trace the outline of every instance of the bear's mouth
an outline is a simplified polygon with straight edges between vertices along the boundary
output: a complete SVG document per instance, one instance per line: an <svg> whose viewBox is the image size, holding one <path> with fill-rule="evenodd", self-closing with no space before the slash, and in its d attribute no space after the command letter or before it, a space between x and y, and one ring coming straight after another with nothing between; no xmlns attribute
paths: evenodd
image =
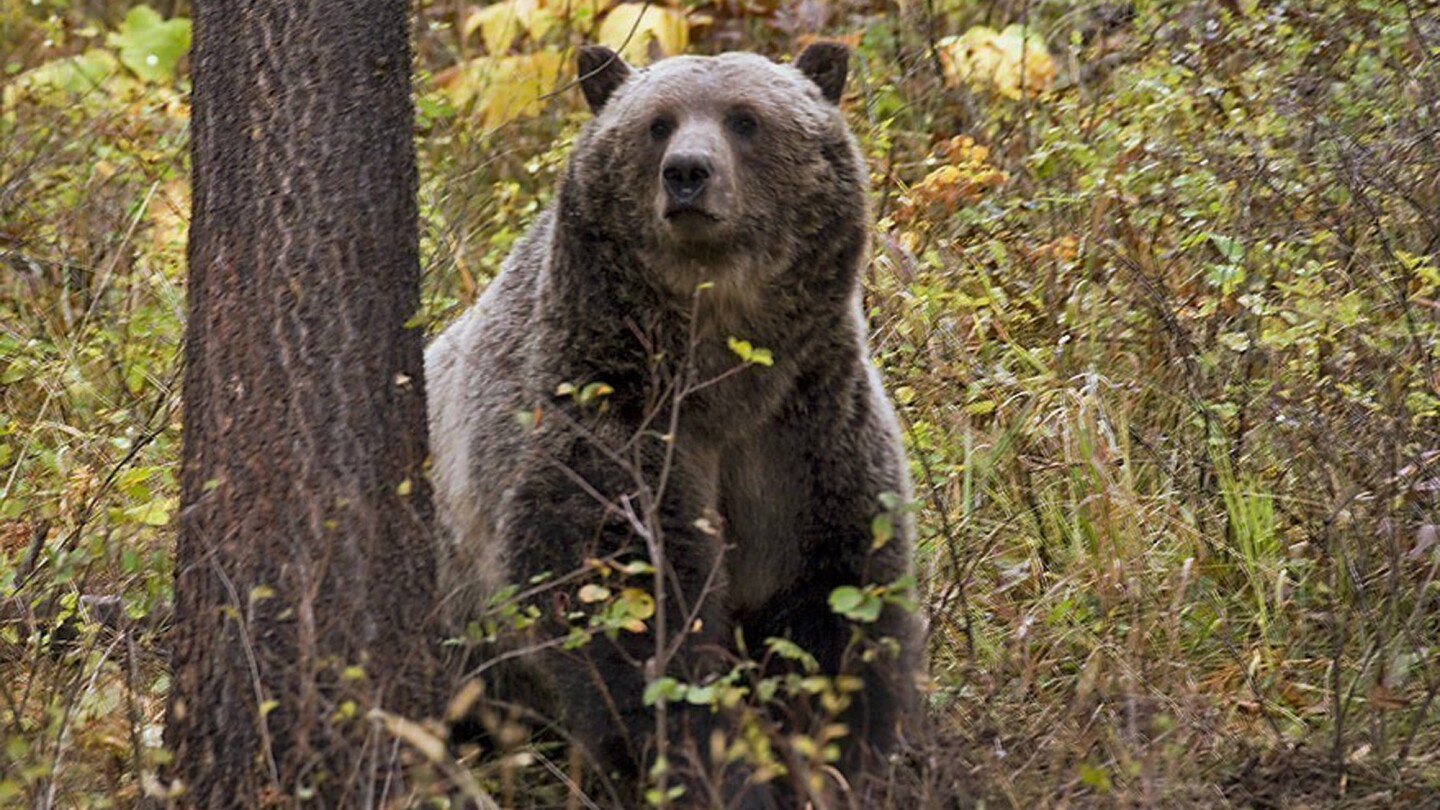
<svg viewBox="0 0 1440 810"><path fill-rule="evenodd" d="M666 221L676 225L687 226L699 225L706 223L717 223L721 221L721 217L701 206L691 203L673 203L666 206L663 215Z"/></svg>

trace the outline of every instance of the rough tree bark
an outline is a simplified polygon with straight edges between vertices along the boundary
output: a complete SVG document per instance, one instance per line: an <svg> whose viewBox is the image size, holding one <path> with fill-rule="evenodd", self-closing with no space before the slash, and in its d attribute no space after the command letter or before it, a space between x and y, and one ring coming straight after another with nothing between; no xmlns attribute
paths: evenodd
<svg viewBox="0 0 1440 810"><path fill-rule="evenodd" d="M422 470L426 441L421 330L406 325L418 307L419 272L406 1L402 0L196 0L193 76L193 208L190 235L183 458L171 696L165 734L187 807L284 805L312 792L321 806L370 805L389 784L395 746L364 717L371 706L414 716L430 711L429 625L434 593L430 498Z"/></svg>

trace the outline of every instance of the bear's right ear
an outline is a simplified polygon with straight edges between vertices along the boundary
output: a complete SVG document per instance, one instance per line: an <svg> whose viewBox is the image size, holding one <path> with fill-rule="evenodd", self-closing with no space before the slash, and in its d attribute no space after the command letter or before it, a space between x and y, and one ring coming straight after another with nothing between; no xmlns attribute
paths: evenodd
<svg viewBox="0 0 1440 810"><path fill-rule="evenodd" d="M583 93L592 112L598 114L614 92L631 75L631 69L621 56L607 47L595 45L581 47L578 56L579 79Z"/></svg>

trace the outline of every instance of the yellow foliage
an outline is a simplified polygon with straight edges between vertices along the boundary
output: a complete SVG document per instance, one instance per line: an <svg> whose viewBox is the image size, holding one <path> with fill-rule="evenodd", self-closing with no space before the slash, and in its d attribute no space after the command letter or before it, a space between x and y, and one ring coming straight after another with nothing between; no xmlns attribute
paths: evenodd
<svg viewBox="0 0 1440 810"><path fill-rule="evenodd" d="M182 179L172 179L159 186L149 202L146 211L151 254L161 259L157 264L161 271L177 279L183 275L185 251L188 228L190 205L190 184Z"/></svg>
<svg viewBox="0 0 1440 810"><path fill-rule="evenodd" d="M578 593L578 599L583 603L588 604L603 601L609 598L611 594L610 590L602 586L591 583L587 583L581 587Z"/></svg>
<svg viewBox="0 0 1440 810"><path fill-rule="evenodd" d="M639 64L648 63L652 41L663 56L681 53L688 45L690 24L682 12L663 6L632 2L619 4L607 14L596 33L596 41L619 52L629 62Z"/></svg>
<svg viewBox="0 0 1440 810"><path fill-rule="evenodd" d="M1072 234L1067 234L1026 251L1026 258L1035 262L1049 261L1068 262L1074 261L1079 255L1079 238Z"/></svg>
<svg viewBox="0 0 1440 810"><path fill-rule="evenodd" d="M1053 83L1056 71L1055 64L1042 39L1019 25L1012 25L999 32L984 26L974 27L961 36L947 37L936 43L947 85L954 86L990 87L1008 98L1017 99L1024 93L1033 96L1049 89Z"/></svg>
<svg viewBox="0 0 1440 810"><path fill-rule="evenodd" d="M985 193L1008 181L1008 175L987 162L989 154L988 147L977 144L968 135L952 137L937 149L938 156L945 162L908 189L896 214L897 221L905 222L916 216L922 209L938 215L954 211L963 202L975 202Z"/></svg>
<svg viewBox="0 0 1440 810"><path fill-rule="evenodd" d="M9 78L0 92L0 108L8 114L24 99L29 98L50 102L55 102L70 96L86 96L107 87L117 90L129 88L113 87L118 84L130 85L134 83L121 69L119 60L107 50L91 49L79 55L51 61Z"/></svg>
<svg viewBox="0 0 1440 810"><path fill-rule="evenodd" d="M517 37L524 33L534 40L541 38L556 23L556 16L544 0L503 0L497 3L475 10L467 17L462 26L462 37L468 37L478 29L486 51L494 56L505 53Z"/></svg>
<svg viewBox="0 0 1440 810"><path fill-rule="evenodd" d="M556 85L564 63L560 54L552 52L540 52L532 54L476 57L436 76L436 83L443 88L457 108L473 102L475 114L484 127L495 127L519 117L536 115L543 110L546 96Z"/></svg>

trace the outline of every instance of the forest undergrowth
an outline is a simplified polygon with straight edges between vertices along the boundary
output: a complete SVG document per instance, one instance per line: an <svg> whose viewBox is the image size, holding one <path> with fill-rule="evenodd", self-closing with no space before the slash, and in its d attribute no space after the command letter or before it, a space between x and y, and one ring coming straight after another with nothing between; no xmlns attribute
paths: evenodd
<svg viewBox="0 0 1440 810"><path fill-rule="evenodd" d="M929 627L928 733L898 766L896 807L1440 807L1440 11L1410 0L1236 0L840 2L769 0L624 5L513 0L484 7L426 0L415 9L416 93L425 302L419 321L433 334L474 299L547 199L570 142L587 115L571 80L575 45L620 36L630 56L747 49L786 59L815 37L841 38L855 49L846 112L870 161L876 228L866 299L877 360L903 421L918 495L920 610ZM0 0L0 644L0 805L129 807L164 798L160 769L179 437L188 176L187 2L137 6L120 0Z"/></svg>

